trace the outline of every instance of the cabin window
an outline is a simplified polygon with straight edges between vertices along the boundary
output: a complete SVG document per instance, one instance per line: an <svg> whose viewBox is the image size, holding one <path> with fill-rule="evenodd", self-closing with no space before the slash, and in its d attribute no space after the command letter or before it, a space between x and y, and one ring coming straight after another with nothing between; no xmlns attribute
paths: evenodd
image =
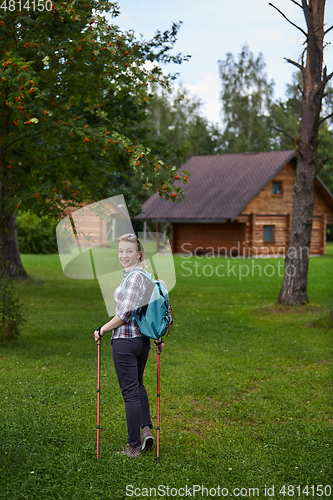
<svg viewBox="0 0 333 500"><path fill-rule="evenodd" d="M282 193L282 185L281 181L272 181L272 194L277 195L281 195Z"/></svg>
<svg viewBox="0 0 333 500"><path fill-rule="evenodd" d="M272 225L264 225L263 228L263 241L266 242L273 242L274 240L274 226Z"/></svg>

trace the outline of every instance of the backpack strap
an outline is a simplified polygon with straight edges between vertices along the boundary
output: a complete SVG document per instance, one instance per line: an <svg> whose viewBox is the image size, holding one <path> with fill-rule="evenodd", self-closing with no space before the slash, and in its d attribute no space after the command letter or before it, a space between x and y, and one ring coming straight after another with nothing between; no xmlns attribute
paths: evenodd
<svg viewBox="0 0 333 500"><path fill-rule="evenodd" d="M146 272L146 271L135 270L131 272L130 272L126 278L125 279L122 286L122 293L124 296L125 292L126 282L130 275L134 274L135 273L139 273L145 276L149 281L153 283L152 275Z"/></svg>

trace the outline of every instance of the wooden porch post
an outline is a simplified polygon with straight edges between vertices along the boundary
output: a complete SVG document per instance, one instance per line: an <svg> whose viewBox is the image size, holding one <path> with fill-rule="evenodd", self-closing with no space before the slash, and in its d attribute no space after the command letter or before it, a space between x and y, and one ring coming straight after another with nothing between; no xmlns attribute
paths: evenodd
<svg viewBox="0 0 333 500"><path fill-rule="evenodd" d="M248 256L251 257L253 254L252 248L254 247L255 241L255 215L256 214L252 213L250 214L249 215L249 223L250 221L249 230L249 244L250 244L249 248L249 252Z"/></svg>
<svg viewBox="0 0 333 500"><path fill-rule="evenodd" d="M156 253L160 252L159 251L159 234L160 226L158 222L156 222Z"/></svg>
<svg viewBox="0 0 333 500"><path fill-rule="evenodd" d="M322 236L321 241L322 239L321 251L321 255L324 255L326 251L326 214L322 214L321 218L322 228Z"/></svg>
<svg viewBox="0 0 333 500"><path fill-rule="evenodd" d="M290 219L290 214L289 212L286 216L286 227L285 244L285 253L287 252L289 245L290 226L290 222L291 218Z"/></svg>
<svg viewBox="0 0 333 500"><path fill-rule="evenodd" d="M171 223L171 231L170 240L171 252L174 253L174 223Z"/></svg>

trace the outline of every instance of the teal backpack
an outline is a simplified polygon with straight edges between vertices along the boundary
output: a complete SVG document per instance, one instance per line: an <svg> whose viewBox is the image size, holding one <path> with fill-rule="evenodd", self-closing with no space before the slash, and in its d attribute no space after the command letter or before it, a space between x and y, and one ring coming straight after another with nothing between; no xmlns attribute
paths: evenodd
<svg viewBox="0 0 333 500"><path fill-rule="evenodd" d="M128 274L122 285L122 293L125 294L125 286L127 278L133 273L138 272L146 277L150 281L145 292L143 302L144 304L137 315L137 311L133 311L133 315L139 327L141 334L150 338L156 340L163 336L168 334L171 328L174 318L172 312L172 308L169 299L168 291L164 282L160 280L154 280L151 274L144 271L136 270Z"/></svg>

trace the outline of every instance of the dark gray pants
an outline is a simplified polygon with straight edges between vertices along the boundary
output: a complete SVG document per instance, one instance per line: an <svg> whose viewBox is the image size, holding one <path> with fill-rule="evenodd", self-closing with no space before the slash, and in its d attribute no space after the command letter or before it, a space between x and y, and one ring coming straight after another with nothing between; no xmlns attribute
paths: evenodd
<svg viewBox="0 0 333 500"><path fill-rule="evenodd" d="M150 416L148 396L143 381L143 375L150 348L150 340L146 337L138 337L136 338L118 338L111 341L114 365L123 397L125 405L128 435L128 443L133 447L141 445L140 428L147 425L151 428L153 427Z"/></svg>

